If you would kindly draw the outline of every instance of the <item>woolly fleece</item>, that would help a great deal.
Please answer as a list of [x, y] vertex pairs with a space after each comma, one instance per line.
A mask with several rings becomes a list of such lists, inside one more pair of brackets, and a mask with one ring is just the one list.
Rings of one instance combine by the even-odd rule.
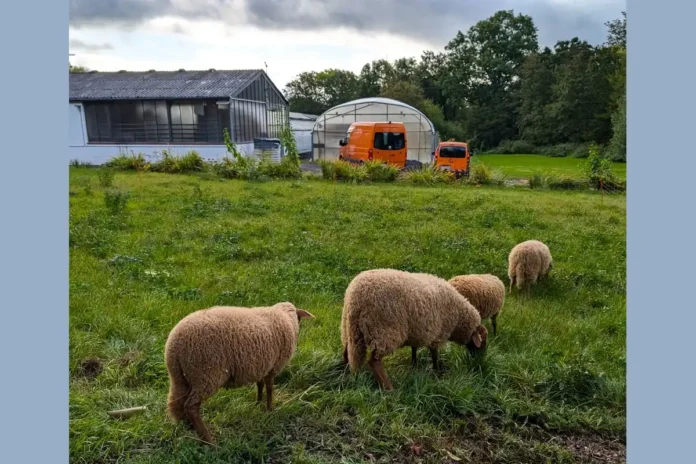
[[479, 313], [482, 319], [490, 318], [499, 314], [503, 306], [505, 297], [505, 285], [498, 277], [490, 274], [472, 274], [453, 277], [449, 282], [462, 296], [466, 297]]
[[516, 285], [518, 289], [536, 284], [540, 277], [547, 275], [550, 271], [553, 265], [553, 260], [548, 246], [541, 242], [536, 240], [529, 240], [516, 245], [510, 252], [508, 260], [508, 275], [510, 279], [510, 290]]
[[186, 418], [186, 408], [204, 401], [221, 388], [233, 388], [260, 381], [269, 376], [274, 377], [286, 366], [294, 354], [298, 340], [300, 313], [309, 314], [286, 302], [269, 307], [248, 308], [234, 307], [213, 307], [192, 313], [182, 319], [171, 331], [165, 346], [165, 361], [170, 379], [170, 389], [168, 399], [168, 412], [176, 422]]
[[360, 273], [352, 281], [346, 290], [342, 320], [342, 339], [347, 349], [348, 361], [353, 373], [363, 364], [369, 349], [379, 359], [390, 354], [402, 346], [440, 348], [449, 340], [465, 345], [472, 343], [472, 338], [481, 324], [480, 316], [473, 306], [445, 280], [431, 274], [411, 273], [390, 269], [375, 269]]

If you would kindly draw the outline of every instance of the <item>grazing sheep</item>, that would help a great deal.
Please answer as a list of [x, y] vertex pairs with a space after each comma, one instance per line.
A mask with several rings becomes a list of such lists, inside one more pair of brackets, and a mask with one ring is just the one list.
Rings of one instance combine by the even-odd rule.
[[547, 275], [553, 267], [553, 260], [548, 246], [541, 242], [536, 240], [529, 240], [516, 245], [509, 254], [508, 275], [510, 279], [510, 292], [515, 284], [518, 289], [527, 288], [536, 283], [542, 277]]
[[505, 286], [501, 279], [496, 276], [489, 274], [473, 274], [456, 276], [449, 280], [449, 283], [476, 308], [482, 319], [491, 319], [494, 336], [497, 331], [496, 319], [503, 306], [505, 297]]
[[368, 350], [372, 351], [368, 364], [379, 385], [387, 391], [394, 389], [382, 366], [381, 359], [403, 346], [430, 348], [434, 369], [439, 369], [438, 350], [450, 340], [465, 346], [472, 352], [485, 348], [487, 332], [476, 309], [446, 281], [433, 275], [407, 272], [390, 269], [378, 269], [361, 272], [352, 281], [346, 290], [342, 321], [342, 339], [344, 343], [344, 356], [354, 373], [364, 363]]
[[165, 346], [165, 361], [170, 379], [170, 387], [168, 399], [168, 413], [175, 421], [188, 420], [203, 441], [212, 443], [212, 438], [201, 418], [200, 411], [201, 404], [221, 388], [234, 388], [256, 382], [257, 386], [257, 401], [262, 402], [264, 383], [266, 388], [268, 410], [272, 409], [273, 378], [287, 365], [295, 352], [299, 334], [299, 319], [315, 317], [285, 301], [270, 307], [249, 308], [231, 307], [215, 307], [194, 312], [183, 318], [171, 331]]

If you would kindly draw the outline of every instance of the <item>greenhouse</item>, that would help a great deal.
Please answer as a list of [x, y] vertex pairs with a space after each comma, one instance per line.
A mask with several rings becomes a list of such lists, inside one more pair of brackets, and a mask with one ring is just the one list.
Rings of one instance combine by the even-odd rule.
[[386, 98], [379, 98], [375, 97], [355, 100], [339, 105], [328, 110], [317, 118], [313, 130], [313, 159], [318, 160], [337, 160], [340, 146], [339, 141], [344, 138], [351, 124], [355, 122], [403, 122], [406, 128], [408, 152], [408, 159], [423, 162], [430, 162], [438, 140], [434, 125], [425, 115], [415, 108], [402, 102]]

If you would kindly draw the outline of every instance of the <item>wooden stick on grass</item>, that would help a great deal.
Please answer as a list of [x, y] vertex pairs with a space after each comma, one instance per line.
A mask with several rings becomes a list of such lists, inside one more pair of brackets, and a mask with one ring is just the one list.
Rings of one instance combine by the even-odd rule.
[[107, 411], [109, 415], [114, 418], [126, 419], [146, 411], [148, 406], [142, 406], [140, 407], [136, 407], [118, 410]]

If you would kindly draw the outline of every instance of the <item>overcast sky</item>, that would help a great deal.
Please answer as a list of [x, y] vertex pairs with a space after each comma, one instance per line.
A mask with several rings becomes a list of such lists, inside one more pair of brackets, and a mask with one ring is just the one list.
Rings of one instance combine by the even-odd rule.
[[502, 8], [532, 16], [538, 31], [540, 44], [551, 46], [557, 41], [577, 36], [593, 44], [603, 43], [606, 37], [605, 22], [618, 18], [625, 7], [625, 0], [212, 0], [70, 0], [70, 41], [71, 63], [103, 71], [131, 70], [222, 69], [263, 69], [266, 62], [270, 76], [280, 89], [300, 72], [334, 67], [358, 72], [366, 62], [382, 58], [419, 57], [424, 50], [441, 51], [458, 30], [463, 31]]

